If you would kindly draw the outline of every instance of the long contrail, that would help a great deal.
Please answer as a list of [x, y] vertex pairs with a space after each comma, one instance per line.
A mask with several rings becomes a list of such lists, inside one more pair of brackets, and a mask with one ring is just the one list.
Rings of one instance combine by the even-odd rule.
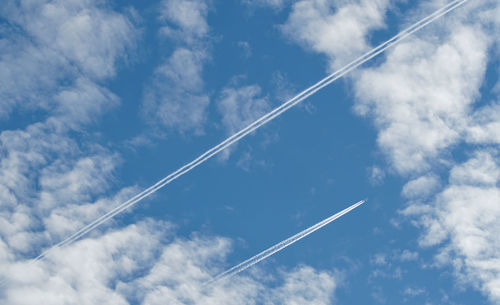
[[207, 285], [215, 283], [233, 276], [247, 269], [270, 256], [278, 252], [316, 231], [337, 219], [356, 208], [365, 202], [365, 200], [362, 200], [341, 211], [308, 228], [286, 239], [263, 251], [256, 255], [233, 267], [221, 273], [208, 282]]
[[195, 159], [131, 198], [82, 228], [62, 241], [54, 245], [33, 260], [36, 261], [42, 259], [50, 252], [56, 248], [62, 247], [75, 241], [100, 225], [154, 193], [166, 185], [200, 165], [218, 153], [241, 139], [275, 118], [318, 91], [384, 51], [444, 15], [448, 13], [467, 2], [469, 0], [455, 0], [407, 28], [385, 42], [379, 45], [356, 59], [295, 96], [223, 141], [205, 152]]

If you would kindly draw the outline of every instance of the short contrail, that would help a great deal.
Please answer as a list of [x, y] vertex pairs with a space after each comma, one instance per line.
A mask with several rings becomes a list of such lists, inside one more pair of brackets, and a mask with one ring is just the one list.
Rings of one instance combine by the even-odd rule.
[[356, 208], [365, 202], [365, 200], [361, 200], [347, 208], [304, 230], [287, 239], [280, 242], [256, 255], [233, 267], [229, 269], [218, 275], [208, 282], [207, 285], [226, 279], [233, 276], [258, 263], [259, 262], [289, 246], [319, 229], [323, 227], [342, 216]]
[[359, 57], [350, 63], [324, 78], [315, 84], [261, 117], [246, 127], [239, 131], [193, 160], [138, 194], [114, 208], [94, 221], [79, 230], [64, 240], [54, 245], [34, 259], [35, 262], [43, 258], [50, 252], [56, 248], [62, 247], [75, 241], [105, 222], [152, 194], [166, 185], [200, 165], [218, 153], [241, 139], [275, 118], [318, 91], [384, 51], [444, 15], [450, 12], [469, 0], [455, 0], [426, 17], [415, 23], [388, 40]]

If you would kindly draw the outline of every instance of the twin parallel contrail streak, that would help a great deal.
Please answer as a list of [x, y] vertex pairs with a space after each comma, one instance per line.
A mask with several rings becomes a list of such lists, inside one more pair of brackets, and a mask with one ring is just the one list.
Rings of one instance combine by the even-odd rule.
[[229, 278], [247, 269], [270, 256], [278, 252], [316, 231], [337, 219], [351, 211], [366, 202], [362, 200], [341, 211], [306, 229], [280, 242], [256, 255], [233, 267], [229, 269], [218, 275], [208, 282], [207, 285], [215, 283]]
[[199, 156], [193, 160], [151, 186], [113, 209], [79, 230], [67, 238], [51, 247], [33, 260], [35, 262], [43, 258], [50, 252], [57, 248], [62, 247], [71, 243], [93, 230], [100, 225], [152, 194], [166, 185], [200, 165], [224, 149], [237, 142], [244, 137], [280, 115], [284, 112], [351, 71], [367, 61], [378, 55], [420, 29], [444, 15], [450, 12], [469, 0], [455, 0], [407, 28], [385, 42], [359, 57], [350, 63], [324, 78], [315, 84], [261, 117], [249, 125]]

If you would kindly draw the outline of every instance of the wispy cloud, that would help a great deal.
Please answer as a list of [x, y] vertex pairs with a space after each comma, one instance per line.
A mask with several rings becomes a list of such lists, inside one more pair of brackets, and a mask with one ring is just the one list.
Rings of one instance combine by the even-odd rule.
[[[255, 85], [250, 86], [234, 87], [227, 87], [223, 89], [217, 102], [218, 111], [222, 117], [221, 121], [227, 135], [231, 135], [248, 125], [268, 112], [271, 107], [270, 102], [268, 97], [262, 95], [260, 86]], [[227, 149], [222, 152], [221, 159], [227, 159], [231, 151]]]
[[160, 5], [159, 18], [164, 24], [160, 30], [163, 35], [171, 39], [176, 47], [172, 54], [157, 67], [150, 83], [146, 85], [143, 100], [143, 118], [147, 122], [158, 127], [176, 130], [182, 133], [192, 132], [196, 134], [202, 134], [206, 120], [208, 107], [210, 100], [209, 96], [204, 90], [203, 67], [210, 55], [209, 51], [210, 45], [208, 37], [209, 27], [206, 21], [209, 7], [208, 2], [203, 0], [191, 0], [187, 1], [173, 0], [163, 0]]

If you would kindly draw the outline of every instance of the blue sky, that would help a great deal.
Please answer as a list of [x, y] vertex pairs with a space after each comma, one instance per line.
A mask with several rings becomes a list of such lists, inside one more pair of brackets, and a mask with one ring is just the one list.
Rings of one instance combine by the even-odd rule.
[[[7, 1], [0, 5], [0, 297], [4, 304], [138, 304], [500, 304], [500, 163], [499, 158], [500, 124], [498, 39], [500, 7], [496, 0], [470, 1], [314, 95], [244, 139], [75, 242], [54, 251], [33, 265], [30, 260], [319, 80], [440, 7], [448, 1], [358, 0], [257, 0], [253, 1], [165, 0], [140, 2], [95, 0]], [[284, 239], [366, 197], [369, 202], [317, 232], [225, 282], [206, 290], [203, 282]]]

